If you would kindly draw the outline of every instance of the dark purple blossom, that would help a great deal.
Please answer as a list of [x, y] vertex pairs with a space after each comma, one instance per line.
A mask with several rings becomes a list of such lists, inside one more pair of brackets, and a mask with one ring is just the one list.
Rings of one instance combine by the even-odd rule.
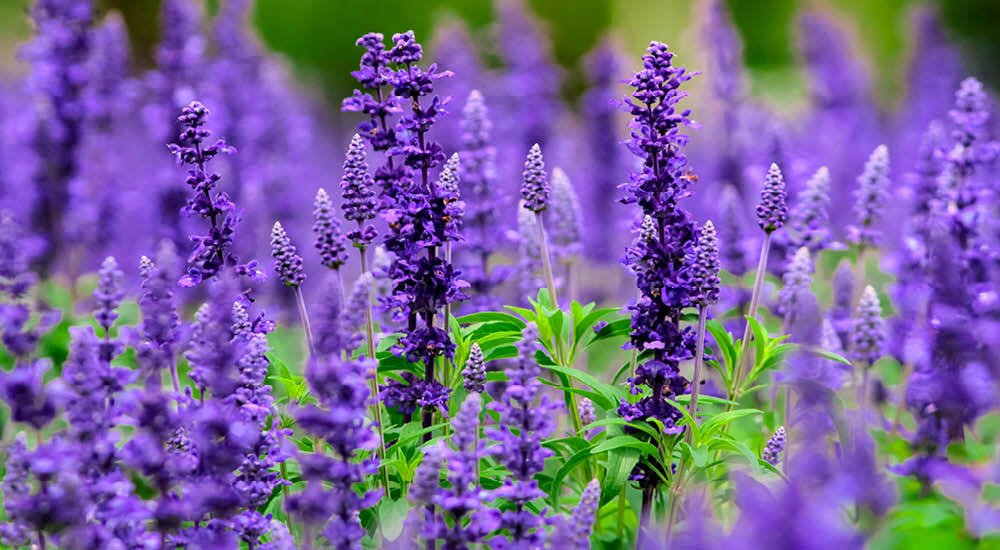
[[768, 170], [761, 192], [760, 201], [756, 207], [757, 223], [760, 228], [769, 234], [781, 228], [787, 220], [788, 212], [784, 178], [777, 164], [772, 163]]
[[721, 282], [719, 275], [720, 268], [719, 255], [719, 245], [714, 224], [710, 221], [706, 221], [699, 233], [696, 248], [696, 258], [693, 264], [691, 276], [695, 286], [694, 297], [694, 303], [700, 307], [705, 307], [715, 304], [719, 300]]
[[348, 233], [348, 238], [354, 242], [354, 247], [364, 248], [372, 243], [377, 235], [375, 228], [369, 222], [376, 217], [378, 206], [373, 179], [369, 171], [365, 156], [364, 142], [359, 135], [355, 134], [351, 140], [343, 166], [343, 177], [340, 184], [342, 191], [344, 217], [348, 222], [357, 222], [357, 228]]
[[478, 343], [473, 343], [470, 348], [469, 353], [465, 367], [462, 372], [464, 386], [467, 391], [475, 393], [481, 393], [485, 390], [486, 378], [486, 371], [484, 359], [481, 348]]
[[523, 208], [538, 213], [548, 209], [551, 192], [551, 189], [541, 150], [538, 144], [534, 144], [529, 151], [526, 158], [522, 175], [521, 195]]
[[275, 270], [282, 282], [287, 286], [295, 288], [299, 287], [305, 279], [304, 267], [302, 258], [286, 233], [280, 222], [274, 222], [271, 233], [271, 244], [272, 256], [275, 261]]
[[340, 223], [336, 217], [332, 200], [326, 191], [320, 187], [315, 196], [314, 203], [312, 232], [314, 236], [314, 245], [320, 256], [322, 264], [329, 269], [338, 270], [347, 262], [347, 256], [345, 238], [342, 233]]

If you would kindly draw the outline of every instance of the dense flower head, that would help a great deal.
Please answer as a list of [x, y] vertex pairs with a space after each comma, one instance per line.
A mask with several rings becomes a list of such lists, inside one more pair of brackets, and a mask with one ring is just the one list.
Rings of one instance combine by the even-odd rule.
[[825, 166], [818, 169], [807, 181], [804, 188], [797, 195], [789, 216], [789, 222], [793, 244], [807, 247], [812, 251], [817, 251], [823, 248], [828, 244], [830, 231], [828, 226], [829, 222], [830, 190], [830, 172]]
[[769, 168], [761, 192], [760, 201], [757, 206], [756, 211], [758, 226], [767, 233], [772, 233], [782, 227], [788, 218], [788, 212], [784, 178], [778, 164], [772, 163]]
[[583, 221], [580, 201], [573, 183], [562, 169], [557, 167], [553, 169], [551, 181], [551, 201], [548, 209], [549, 223], [547, 229], [547, 237], [552, 244], [555, 256], [565, 261], [582, 253]]
[[787, 268], [782, 276], [783, 284], [778, 299], [778, 310], [785, 317], [787, 322], [796, 309], [796, 301], [805, 293], [811, 292], [814, 267], [809, 249], [804, 246], [798, 249], [789, 261]]
[[141, 339], [137, 352], [140, 366], [154, 384], [158, 384], [162, 371], [173, 364], [175, 346], [179, 337], [177, 330], [180, 323], [173, 292], [175, 285], [169, 266], [162, 265], [171, 261], [172, 249], [165, 247], [157, 257], [156, 262], [146, 257], [141, 257], [140, 266], [141, 290], [139, 300], [139, 306], [142, 317], [140, 329]]
[[890, 166], [888, 149], [884, 145], [880, 145], [873, 152], [865, 164], [863, 172], [857, 179], [858, 188], [855, 194], [856, 201], [854, 209], [857, 221], [857, 225], [852, 228], [853, 240], [862, 246], [873, 246], [879, 239], [880, 233], [874, 226], [879, 222], [887, 202], [890, 182], [889, 175]]
[[596, 421], [596, 411], [593, 402], [588, 398], [583, 398], [579, 401], [578, 408], [581, 424], [586, 426]]
[[350, 232], [348, 236], [358, 247], [367, 246], [376, 238], [376, 231], [368, 222], [376, 217], [378, 205], [373, 180], [367, 164], [364, 142], [359, 135], [355, 134], [351, 140], [343, 166], [343, 177], [340, 184], [342, 192], [342, 206], [345, 219], [357, 223], [358, 227]]
[[696, 257], [692, 270], [691, 276], [696, 286], [695, 297], [694, 301], [699, 307], [705, 307], [716, 303], [719, 299], [721, 282], [719, 275], [720, 266], [719, 257], [719, 245], [714, 224], [710, 221], [706, 221], [699, 232], [696, 250]]
[[959, 177], [967, 177], [975, 171], [977, 165], [987, 163], [996, 158], [999, 146], [994, 141], [986, 141], [990, 116], [990, 101], [981, 82], [974, 78], [970, 77], [963, 80], [955, 94], [954, 107], [947, 112], [953, 126], [951, 137], [954, 143], [951, 150], [946, 151], [947, 161], [959, 170]]
[[556, 426], [552, 414], [556, 407], [542, 391], [538, 377], [540, 370], [535, 356], [539, 349], [537, 326], [529, 322], [523, 331], [521, 340], [516, 344], [518, 356], [507, 365], [508, 383], [500, 400], [490, 404], [490, 408], [499, 414], [500, 424], [487, 430], [487, 435], [498, 444], [491, 449], [494, 456], [511, 474], [500, 487], [493, 491], [493, 496], [519, 505], [517, 509], [501, 512], [500, 527], [508, 529], [510, 543], [540, 544], [544, 541], [543, 514], [538, 515], [522, 509], [523, 505], [543, 495], [534, 477], [544, 469], [545, 459], [552, 455], [552, 451], [542, 446], [542, 440], [550, 435]]
[[271, 233], [271, 245], [272, 255], [275, 261], [275, 270], [281, 280], [285, 285], [297, 288], [305, 279], [304, 267], [302, 258], [298, 253], [280, 222], [274, 222]]
[[763, 451], [762, 456], [763, 460], [773, 465], [777, 465], [786, 446], [786, 431], [784, 426], [779, 426], [768, 440]]
[[881, 306], [878, 296], [873, 287], [867, 285], [861, 295], [853, 325], [851, 337], [851, 353], [856, 360], [870, 365], [882, 357], [886, 338]]
[[546, 210], [549, 206], [551, 191], [549, 180], [541, 150], [538, 144], [534, 144], [529, 151], [526, 158], [522, 175], [521, 195], [523, 208], [537, 213]]
[[[363, 327], [366, 322], [366, 314], [370, 311], [373, 280], [371, 273], [366, 272], [358, 276], [353, 285], [351, 292], [339, 317], [338, 327], [340, 344], [341, 349], [350, 353], [361, 345], [363, 340], [362, 333]], [[367, 349], [364, 355], [368, 355]]]
[[467, 391], [477, 393], [481, 393], [485, 390], [486, 376], [485, 362], [481, 348], [478, 343], [473, 343], [470, 347], [469, 353], [465, 367], [462, 372], [464, 386]]
[[118, 317], [117, 309], [125, 296], [124, 283], [124, 274], [119, 268], [114, 258], [109, 256], [102, 263], [99, 272], [98, 284], [94, 292], [94, 296], [97, 306], [94, 315], [98, 323], [104, 330], [106, 334], [110, 334], [110, 330]]
[[340, 223], [337, 219], [332, 201], [329, 195], [324, 189], [320, 188], [315, 195], [314, 204], [312, 229], [314, 238], [314, 245], [324, 266], [330, 269], [339, 270], [347, 260], [345, 238], [342, 233]]
[[583, 550], [591, 548], [591, 533], [593, 529], [595, 518], [600, 502], [600, 484], [597, 479], [592, 479], [585, 487], [580, 496], [579, 502], [568, 518], [562, 518], [554, 537], [554, 547], [569, 550]]

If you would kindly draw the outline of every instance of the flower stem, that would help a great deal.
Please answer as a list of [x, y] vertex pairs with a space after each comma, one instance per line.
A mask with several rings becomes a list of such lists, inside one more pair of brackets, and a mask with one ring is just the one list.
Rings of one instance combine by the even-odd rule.
[[310, 357], [316, 357], [316, 353], [313, 338], [311, 327], [304, 299], [300, 286], [295, 286], [294, 289], [300, 317], [305, 334], [308, 350]]
[[653, 501], [653, 493], [656, 489], [652, 487], [647, 487], [643, 489], [642, 500], [636, 544], [636, 549], [638, 550], [648, 547], [645, 543], [650, 521], [651, 512]]
[[[694, 370], [691, 382], [691, 393], [689, 405], [689, 411], [693, 419], [696, 418], [699, 393], [704, 361], [704, 353], [707, 318], [707, 307], [703, 306], [699, 308], [699, 318], [696, 336], [696, 350]], [[688, 430], [688, 436], [690, 440], [692, 430]]]
[[[379, 468], [382, 485], [386, 496], [389, 497], [389, 481], [388, 474], [385, 464], [385, 449], [384, 432], [379, 395], [380, 382], [379, 378], [376, 355], [376, 346], [374, 338], [374, 323], [371, 304], [371, 288], [369, 290], [368, 304], [365, 311], [365, 333], [368, 358], [376, 363], [375, 371], [369, 379], [370, 389], [372, 393], [372, 413], [378, 439], [377, 453], [379, 458]], [[360, 247], [361, 266], [362, 274], [368, 273], [366, 247]]]
[[750, 304], [745, 316], [747, 320], [745, 327], [741, 344], [740, 358], [735, 370], [732, 381], [733, 386], [729, 400], [734, 400], [741, 392], [741, 379], [743, 371], [747, 369], [748, 358], [751, 336], [751, 326], [749, 320], [756, 317], [766, 270], [767, 262], [771, 241], [771, 233], [767, 233], [762, 244], [754, 284], [752, 291]]
[[541, 212], [536, 212], [536, 218], [538, 223], [540, 247], [540, 253], [542, 261], [543, 272], [550, 298], [554, 307], [559, 308], [551, 262], [543, 219]]

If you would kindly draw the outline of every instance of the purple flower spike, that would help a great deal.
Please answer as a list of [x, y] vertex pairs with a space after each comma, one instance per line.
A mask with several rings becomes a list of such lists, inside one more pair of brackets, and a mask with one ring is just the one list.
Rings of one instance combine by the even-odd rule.
[[854, 209], [857, 217], [857, 226], [852, 228], [853, 240], [863, 247], [875, 246], [881, 233], [873, 227], [881, 220], [888, 199], [889, 175], [890, 166], [888, 149], [884, 145], [880, 145], [873, 151], [865, 164], [863, 172], [858, 178], [858, 188], [855, 195], [856, 200]]
[[109, 256], [102, 263], [99, 273], [98, 284], [94, 292], [94, 296], [97, 306], [94, 315], [95, 319], [104, 330], [105, 334], [110, 334], [110, 330], [118, 316], [117, 309], [126, 294], [123, 287], [124, 279], [124, 274], [119, 268], [114, 258]]
[[803, 246], [798, 249], [789, 262], [786, 270], [782, 277], [783, 285], [778, 298], [778, 310], [786, 319], [786, 324], [790, 321], [790, 317], [797, 309], [797, 302], [807, 293], [811, 293], [811, 288], [814, 268], [808, 247]]
[[272, 255], [275, 261], [275, 270], [283, 283], [288, 286], [296, 288], [305, 280], [302, 257], [298, 255], [296, 248], [291, 242], [280, 222], [274, 222], [271, 233], [271, 245]]
[[545, 165], [541, 150], [537, 143], [530, 148], [525, 162], [522, 177], [521, 195], [523, 208], [538, 213], [544, 211], [549, 205], [551, 191], [548, 176], [545, 170]]
[[787, 440], [786, 431], [783, 425], [776, 429], [767, 442], [762, 454], [762, 459], [772, 465], [777, 465], [781, 458], [781, 454], [784, 452]]
[[557, 167], [552, 170], [551, 195], [551, 202], [549, 210], [550, 227], [548, 236], [554, 248], [554, 255], [562, 261], [568, 261], [573, 257], [580, 255], [582, 251], [583, 221], [579, 197], [568, 176], [562, 169]]
[[596, 421], [596, 411], [593, 402], [588, 398], [584, 398], [579, 401], [578, 407], [581, 425], [586, 426]]
[[795, 204], [791, 211], [789, 222], [792, 235], [792, 243], [798, 246], [805, 246], [814, 252], [823, 248], [829, 240], [829, 214], [828, 210], [830, 202], [830, 175], [827, 167], [820, 167], [806, 183], [805, 187], [797, 194]]
[[871, 365], [883, 356], [886, 335], [879, 298], [873, 287], [867, 286], [863, 292], [857, 310], [856, 317], [853, 324], [851, 338], [851, 356], [856, 360]]
[[555, 427], [553, 414], [557, 407], [541, 391], [541, 384], [538, 379], [541, 372], [536, 359], [536, 353], [540, 348], [538, 341], [538, 330], [534, 323], [528, 323], [522, 333], [522, 338], [516, 345], [519, 355], [507, 367], [508, 384], [500, 400], [490, 404], [490, 408], [499, 414], [499, 426], [487, 430], [487, 435], [498, 444], [492, 448], [495, 458], [512, 473], [493, 494], [494, 499], [503, 499], [517, 506], [517, 510], [508, 510], [501, 514], [500, 527], [507, 530], [510, 543], [530, 547], [543, 546], [545, 537], [544, 522], [545, 511], [538, 515], [523, 509], [525, 504], [544, 495], [534, 477], [544, 469], [545, 459], [552, 455], [552, 451], [542, 446], [542, 441], [551, 434]]
[[359, 135], [356, 134], [352, 137], [343, 167], [343, 178], [340, 184], [342, 191], [344, 218], [357, 223], [357, 228], [348, 234], [348, 238], [354, 242], [354, 246], [360, 248], [366, 247], [372, 243], [377, 235], [375, 228], [368, 223], [376, 217], [378, 205], [374, 188], [374, 183], [367, 164], [364, 143]]
[[590, 539], [596, 515], [600, 502], [600, 484], [597, 479], [593, 479], [587, 485], [581, 494], [579, 502], [568, 518], [562, 518], [557, 529], [553, 547], [568, 550], [586, 550], [592, 547]]
[[719, 245], [714, 224], [710, 221], [706, 221], [699, 234], [696, 250], [696, 259], [692, 269], [692, 278], [696, 286], [694, 302], [700, 307], [704, 307], [715, 304], [719, 300], [721, 282], [719, 275], [720, 268], [719, 253]]
[[769, 167], [761, 193], [761, 198], [756, 210], [758, 225], [761, 229], [770, 234], [782, 227], [787, 219], [788, 213], [786, 200], [785, 181], [780, 169], [776, 164], [772, 163]]
[[346, 250], [345, 238], [341, 232], [341, 226], [335, 215], [334, 208], [331, 198], [325, 190], [321, 188], [317, 191], [314, 201], [313, 222], [312, 229], [315, 241], [315, 247], [320, 256], [322, 264], [329, 269], [338, 270], [345, 264], [348, 258]]
[[473, 343], [470, 348], [469, 354], [465, 368], [462, 372], [464, 386], [467, 391], [477, 393], [481, 393], [485, 390], [486, 376], [486, 372], [483, 354], [481, 348], [478, 343]]

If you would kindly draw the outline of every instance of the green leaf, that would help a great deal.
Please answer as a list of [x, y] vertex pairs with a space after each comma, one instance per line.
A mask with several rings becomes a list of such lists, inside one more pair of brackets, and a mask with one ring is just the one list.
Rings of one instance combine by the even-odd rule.
[[591, 456], [591, 450], [589, 447], [580, 450], [573, 455], [565, 462], [561, 466], [553, 478], [549, 493], [550, 497], [550, 501], [553, 507], [557, 507], [558, 502], [558, 498], [563, 481], [567, 475], [580, 465], [586, 462]]
[[379, 523], [382, 535], [387, 541], [394, 541], [400, 536], [403, 530], [404, 522], [410, 507], [409, 503], [406, 499], [394, 500], [382, 499], [378, 509]]
[[596, 334], [592, 341], [595, 342], [626, 335], [630, 333], [630, 326], [631, 320], [627, 318], [613, 321], [603, 328], [600, 332]]
[[592, 328], [596, 322], [620, 310], [620, 308], [601, 308], [591, 312], [581, 319], [576, 322], [575, 327], [575, 342], [578, 343], [582, 337], [589, 333], [594, 335]]
[[659, 451], [656, 447], [645, 441], [642, 441], [630, 435], [621, 435], [606, 440], [591, 449], [591, 454], [597, 454], [623, 448], [633, 449], [641, 452], [642, 455], [658, 456]]
[[631, 422], [622, 418], [612, 417], [593, 422], [585, 426], [583, 430], [591, 430], [602, 427], [613, 426], [623, 427], [628, 426], [644, 432], [654, 439], [658, 439], [660, 435], [655, 429], [645, 422], [639, 421]]
[[851, 366], [852, 364], [850, 360], [838, 354], [831, 352], [818, 348], [813, 348], [812, 351], [820, 357], [846, 365]]
[[639, 452], [626, 448], [620, 452], [612, 453], [609, 457], [601, 489], [601, 505], [605, 504], [618, 497], [620, 491], [622, 491], [630, 476], [632, 471], [639, 460]]
[[513, 324], [518, 325], [523, 329], [524, 323], [521, 319], [508, 313], [500, 312], [478, 312], [459, 317], [457, 320], [461, 325], [470, 325], [482, 323], [488, 323], [499, 322], [507, 324]]
[[576, 380], [592, 389], [603, 397], [600, 406], [605, 409], [609, 409], [615, 405], [619, 400], [623, 390], [601, 382], [592, 375], [579, 369], [563, 367], [558, 365], [542, 365], [550, 370]]
[[747, 320], [751, 328], [753, 335], [753, 341], [755, 357], [754, 362], [755, 366], [763, 363], [764, 355], [768, 345], [769, 339], [767, 331], [756, 318], [748, 317]]
[[738, 409], [736, 410], [723, 412], [712, 416], [706, 419], [701, 426], [701, 438], [710, 439], [714, 433], [735, 420], [749, 416], [762, 415], [762, 411], [755, 409]]

